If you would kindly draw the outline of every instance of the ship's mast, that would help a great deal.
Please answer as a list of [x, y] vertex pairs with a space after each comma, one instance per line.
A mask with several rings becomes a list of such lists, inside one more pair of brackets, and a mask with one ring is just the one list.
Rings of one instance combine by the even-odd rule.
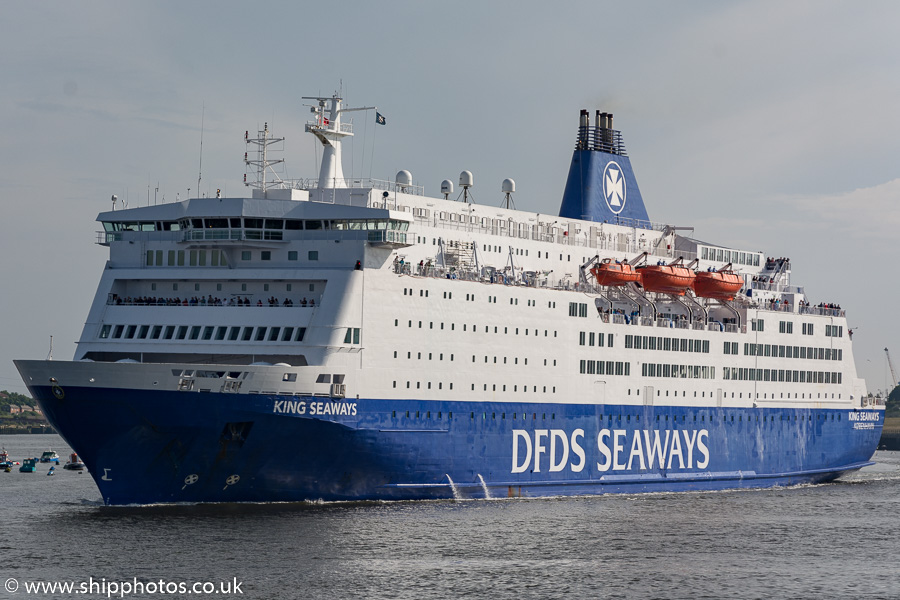
[[[254, 144], [257, 146], [257, 156], [256, 160], [250, 159], [249, 152], [245, 152], [244, 161], [246, 166], [255, 166], [257, 170], [257, 178], [255, 182], [247, 181], [247, 174], [244, 175], [244, 185], [260, 189], [262, 197], [266, 197], [267, 183], [266, 179], [267, 171], [274, 165], [284, 162], [284, 159], [272, 160], [268, 160], [267, 151], [268, 146], [277, 143], [283, 142], [285, 138], [272, 138], [266, 122], [263, 130], [258, 132], [257, 138], [249, 138], [249, 131], [245, 131], [245, 142], [247, 145]], [[279, 185], [282, 181], [273, 170], [273, 175]]]
[[344, 188], [348, 186], [343, 174], [341, 156], [341, 144], [343, 139], [353, 135], [351, 123], [341, 123], [342, 114], [347, 112], [377, 109], [374, 107], [348, 108], [341, 108], [342, 99], [336, 94], [331, 97], [303, 97], [303, 99], [316, 100], [317, 104], [311, 106], [311, 111], [315, 116], [313, 121], [306, 124], [305, 131], [313, 134], [320, 140], [324, 147], [323, 155], [317, 187], [321, 189], [328, 188]]

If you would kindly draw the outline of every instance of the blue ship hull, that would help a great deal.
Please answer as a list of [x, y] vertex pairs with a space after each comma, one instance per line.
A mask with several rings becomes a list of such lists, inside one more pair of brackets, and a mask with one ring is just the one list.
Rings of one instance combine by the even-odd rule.
[[867, 465], [881, 435], [883, 411], [515, 403], [345, 399], [66, 387], [30, 386], [48, 419], [85, 462], [107, 504], [432, 499], [463, 497], [537, 496], [711, 490], [822, 482]]

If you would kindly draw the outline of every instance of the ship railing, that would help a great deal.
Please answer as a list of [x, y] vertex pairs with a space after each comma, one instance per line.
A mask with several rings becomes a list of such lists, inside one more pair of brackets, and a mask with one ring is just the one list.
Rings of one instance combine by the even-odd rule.
[[576, 143], [576, 150], [591, 150], [626, 156], [627, 154], [622, 137], [621, 131], [593, 126], [580, 126]]
[[97, 235], [96, 244], [101, 245], [107, 245], [113, 242], [122, 241], [123, 237], [123, 232], [115, 232], [97, 231], [96, 233]]
[[811, 306], [801, 306], [799, 310], [800, 314], [805, 314], [827, 316], [842, 317], [846, 317], [846, 311], [843, 309], [827, 307]]
[[[323, 188], [328, 189], [336, 188], [373, 189], [391, 192], [397, 192], [420, 196], [424, 196], [424, 186], [418, 185], [402, 185], [393, 181], [368, 178], [331, 178], [326, 181]], [[290, 184], [294, 189], [309, 190], [319, 189], [319, 179], [315, 178], [291, 180]], [[386, 208], [384, 200], [379, 197], [371, 203], [373, 208]], [[329, 194], [324, 194], [320, 201], [326, 201]]]
[[861, 398], [860, 403], [861, 408], [864, 408], [880, 406], [885, 406], [885, 398], [878, 396], [869, 395]]
[[283, 239], [283, 231], [277, 231], [251, 230], [237, 229], [187, 229], [182, 232], [182, 241], [229, 240], [233, 241], [254, 240], [270, 240], [279, 241]]
[[784, 302], [771, 300], [768, 300], [761, 303], [757, 306], [757, 309], [775, 312], [781, 312], [792, 313], [794, 312], [792, 304]]
[[[427, 221], [429, 226], [441, 229], [487, 235], [499, 238], [524, 239], [539, 241], [577, 248], [589, 248], [622, 255], [626, 258], [632, 257], [645, 251], [658, 258], [673, 259], [682, 256], [687, 262], [697, 257], [696, 252], [677, 251], [664, 245], [654, 248], [649, 240], [639, 238], [639, 232], [628, 236], [628, 240], [622, 241], [616, 236], [601, 231], [603, 224], [590, 225], [579, 233], [564, 231], [547, 231], [547, 225], [513, 222], [496, 219], [485, 219], [469, 214], [446, 213], [449, 215], [457, 215], [457, 219], [441, 218], [439, 212], [432, 212], [431, 216], [413, 215], [418, 221]], [[650, 222], [620, 219], [618, 225], [658, 230], [664, 229], [665, 225]], [[373, 207], [381, 208], [383, 202], [374, 202]]]

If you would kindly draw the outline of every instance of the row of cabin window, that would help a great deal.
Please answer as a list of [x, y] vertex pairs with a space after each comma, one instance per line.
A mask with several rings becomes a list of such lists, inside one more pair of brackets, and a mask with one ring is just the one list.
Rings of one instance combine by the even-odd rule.
[[[825, 333], [826, 337], [843, 337], [843, 326], [825, 325]], [[779, 333], [789, 334], [793, 334], [793, 323], [789, 321], [779, 321]], [[814, 335], [814, 323], [802, 323], [802, 335]], [[764, 321], [759, 319], [754, 321], [754, 331], [763, 331]]]
[[701, 259], [727, 263], [740, 264], [751, 266], [760, 266], [760, 255], [754, 253], [701, 246]]
[[[520, 386], [517, 384], [511, 385], [511, 391], [515, 393], [519, 392], [518, 388], [522, 387], [521, 393], [529, 393], [529, 386], [525, 385]], [[495, 392], [499, 391], [503, 392], [507, 392], [507, 384], [500, 384], [500, 388], [498, 391], [498, 384], [491, 384], [491, 390], [489, 391]], [[422, 382], [415, 382], [415, 389], [421, 389]], [[407, 380], [406, 385], [406, 389], [412, 389], [411, 382]], [[426, 389], [432, 389], [432, 382], [426, 382]], [[532, 393], [538, 393], [538, 386], [532, 386]], [[542, 386], [542, 393], [548, 393], [548, 389], [547, 386]], [[442, 383], [438, 381], [436, 389], [442, 389]], [[550, 393], [556, 394], [556, 387], [552, 386]], [[488, 384], [483, 384], [483, 391], [488, 391]], [[475, 391], [477, 385], [473, 383], [470, 390]], [[396, 379], [393, 383], [393, 387], [397, 389], [397, 382]], [[448, 389], [453, 390], [453, 384], [451, 382]], [[407, 417], [409, 417], [409, 411], [407, 411]], [[503, 419], [505, 419], [505, 413], [503, 413]], [[415, 416], [418, 418], [418, 411]], [[450, 413], [450, 418], [452, 418], [452, 413]]]
[[[737, 392], [737, 397], [735, 392], [731, 392], [730, 399], [743, 399], [743, 392]], [[769, 393], [763, 392], [761, 397], [759, 392], [755, 392], [755, 399], [768, 399]], [[794, 392], [793, 399], [806, 399], [806, 393]], [[788, 392], [786, 398], [784, 392], [779, 392], [779, 399], [791, 399], [791, 393]], [[634, 389], [634, 396], [641, 396], [641, 389]], [[754, 398], [754, 393], [747, 392], [748, 399]], [[817, 392], [817, 399], [822, 399], [822, 392]], [[661, 396], [661, 390], [657, 389], [656, 396]], [[700, 396], [706, 398], [706, 392], [702, 391]], [[665, 390], [665, 396], [668, 397], [670, 392], [669, 390]], [[698, 397], [697, 391], [693, 391], [693, 397]], [[775, 393], [771, 393], [771, 399], [775, 400]], [[724, 392], [723, 397], [728, 398], [728, 392]], [[628, 388], [628, 395], [632, 395], [632, 390]], [[682, 397], [686, 397], [686, 391], [682, 391]], [[831, 399], [835, 399], [835, 394], [831, 392]], [[713, 398], [713, 392], [710, 390], [709, 397]], [[841, 393], [838, 393], [836, 398], [841, 399]], [[812, 393], [810, 393], [808, 398], [813, 399]], [[673, 394], [677, 398], [677, 389]], [[828, 399], [828, 392], [823, 396]]]
[[604, 347], [604, 337], [607, 341], [606, 346], [612, 348], [614, 341], [614, 335], [610, 333], [608, 334], [589, 332], [579, 332], [579, 345], [583, 346], [587, 345], [592, 346]]
[[[536, 327], [533, 331], [534, 336], [540, 336], [540, 331]], [[463, 332], [468, 331], [468, 324], [463, 323], [462, 327]], [[500, 333], [498, 325], [493, 327], [493, 333]], [[503, 334], [509, 334], [509, 327], [503, 327]], [[484, 326], [485, 328], [484, 333], [490, 333], [490, 326]], [[477, 332], [477, 325], [473, 324], [471, 331], [473, 332]], [[413, 320], [408, 320], [408, 327], [413, 328]], [[418, 328], [423, 328], [423, 321], [418, 321]], [[429, 329], [434, 329], [434, 322], [429, 322]], [[549, 337], [549, 330], [544, 330], [544, 337]], [[441, 330], [445, 329], [445, 324], [441, 322], [439, 327]], [[524, 331], [524, 335], [529, 335], [530, 329], [526, 328]], [[395, 327], [399, 327], [399, 319], [395, 319]], [[450, 330], [455, 330], [455, 323], [451, 323]], [[514, 335], [519, 335], [519, 329], [517, 326]], [[554, 331], [554, 338], [557, 337], [557, 331]]]
[[[421, 360], [423, 357], [423, 352], [417, 352], [417, 360]], [[433, 353], [427, 353], [427, 360], [433, 360]], [[438, 353], [438, 360], [444, 360], [444, 353]], [[408, 350], [407, 355], [407, 359], [412, 359], [412, 352]], [[455, 355], [451, 353], [449, 356], [449, 360], [453, 362]], [[395, 359], [398, 358], [398, 351], [394, 351], [393, 356]]]
[[[215, 283], [216, 291], [219, 292], [223, 291], [223, 283]], [[179, 282], [172, 282], [172, 291], [179, 291]], [[241, 283], [241, 292], [248, 292], [248, 283]], [[263, 283], [263, 292], [270, 292], [270, 283]], [[158, 282], [151, 282], [151, 291], [157, 291]], [[288, 282], [285, 286], [285, 291], [290, 292], [292, 291], [292, 284]], [[194, 291], [201, 291], [201, 283], [194, 283]], [[315, 291], [315, 283], [309, 283], [309, 291]]]
[[[220, 250], [147, 250], [146, 255], [146, 266], [169, 266], [228, 267], [227, 252]], [[258, 258], [262, 261], [272, 261], [272, 251], [268, 250], [258, 251]], [[252, 261], [254, 256], [254, 251], [244, 249], [241, 253], [241, 261]], [[307, 261], [319, 261], [319, 251], [310, 249], [307, 253]], [[287, 261], [298, 261], [298, 251], [287, 251]]]
[[587, 307], [587, 303], [582, 303], [570, 302], [569, 305], [569, 313], [568, 313], [570, 317], [579, 317], [586, 318], [588, 313]]
[[642, 336], [635, 335], [625, 335], [625, 348], [688, 352], [699, 353], [710, 353], [709, 340], [692, 339], [672, 337]]
[[137, 222], [102, 222], [106, 232], [123, 231], [176, 231], [190, 229], [264, 229], [272, 231], [285, 230], [381, 230], [388, 229], [406, 231], [409, 225], [407, 221], [393, 220], [306, 220], [261, 218], [219, 217], [210, 217], [206, 218], [191, 218], [181, 219], [177, 222], [161, 221]]
[[[427, 411], [421, 411], [425, 413], [424, 418], [431, 419], [431, 410]], [[529, 413], [522, 412], [522, 420], [528, 420]], [[420, 411], [414, 411], [414, 418], [420, 419]], [[476, 412], [470, 412], [470, 420], [476, 419]], [[518, 420], [518, 412], [512, 413], [512, 420]], [[437, 419], [442, 419], [443, 411], [437, 411]], [[392, 418], [397, 419], [397, 410], [392, 411]], [[497, 413], [492, 411], [492, 420], [497, 420]], [[501, 421], [506, 419], [506, 413], [502, 412], [500, 417]], [[406, 418], [412, 418], [411, 411], [406, 411]], [[486, 412], [482, 412], [482, 420], [487, 420]], [[537, 413], [531, 413], [533, 420], [537, 420]], [[547, 420], [547, 414], [542, 412], [542, 420]], [[452, 419], [453, 415], [452, 410], [448, 413], [448, 419]], [[555, 420], [555, 413], [551, 413], [551, 420]], [[546, 385], [543, 392], [547, 391]], [[485, 383], [485, 391], [488, 389]], [[555, 393], [555, 386], [552, 391]], [[473, 388], [474, 391], [474, 383]]]
[[723, 379], [728, 380], [753, 381], [762, 381], [806, 383], [842, 384], [842, 373], [836, 372], [803, 371], [778, 369], [762, 369], [746, 368], [724, 367]]
[[[794, 414], [791, 420], [791, 415], [787, 415], [787, 420], [782, 413], [779, 420], [782, 421], [798, 421], [798, 415]], [[750, 418], [755, 416], [755, 422], [760, 422], [760, 415], [747, 415], [747, 422], [753, 422], [754, 420]], [[768, 420], [764, 414], [761, 421], [766, 422], [775, 422], [774, 415], [769, 415]], [[817, 414], [817, 421], [822, 420], [829, 421], [829, 415], [825, 415]], [[707, 414], [701, 414], [699, 421], [705, 423]], [[800, 418], [799, 421], [811, 421], [811, 415], [807, 415], [807, 419]], [[631, 422], [631, 415], [625, 415], [625, 422]], [[729, 415], [723, 415], [723, 422], [729, 422]], [[739, 414], [737, 421], [742, 423], [744, 415]], [[675, 422], [679, 421], [677, 415], [672, 415], [672, 421]], [[613, 422], [613, 414], [606, 417], [609, 422]], [[640, 422], [640, 414], [634, 415], [636, 422]], [[694, 413], [693, 418], [694, 423], [698, 421], [698, 415]], [[833, 412], [830, 416], [830, 421], [835, 421], [835, 415]], [[681, 422], [686, 422], [686, 415], [681, 415]], [[656, 421], [661, 422], [661, 415], [657, 414]], [[623, 421], [621, 414], [617, 416], [617, 421]], [[730, 422], [735, 422], [733, 413], [730, 417]], [[841, 421], [841, 414], [837, 414], [837, 421]], [[669, 422], [669, 415], [665, 415], [665, 422]], [[604, 415], [600, 414], [600, 421], [604, 421]], [[713, 423], [713, 415], [709, 415], [710, 417], [709, 421]]]
[[103, 339], [144, 339], [224, 341], [267, 341], [302, 342], [306, 332], [306, 327], [276, 326], [270, 327], [230, 326], [144, 325], [117, 325], [105, 324], [101, 327], [98, 338]]
[[694, 379], [715, 379], [715, 366], [663, 364], [642, 363], [642, 376], [649, 377], [681, 378]]
[[[792, 346], [766, 344], [744, 343], [744, 356], [755, 356], [825, 360], [842, 361], [842, 349], [836, 349], [816, 347]], [[725, 342], [725, 354], [737, 354], [737, 343], [731, 343]]]
[[612, 361], [580, 360], [580, 374], [619, 375], [630, 376], [630, 362]]

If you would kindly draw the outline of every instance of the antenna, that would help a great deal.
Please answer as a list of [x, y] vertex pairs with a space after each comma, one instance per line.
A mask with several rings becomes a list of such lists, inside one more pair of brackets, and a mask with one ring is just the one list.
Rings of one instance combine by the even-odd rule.
[[502, 185], [502, 191], [505, 196], [505, 200], [506, 208], [509, 209], [511, 204], [514, 209], [515, 208], [515, 204], [511, 194], [515, 192], [515, 183], [513, 179], [508, 178], [503, 180]]
[[474, 185], [473, 176], [470, 171], [462, 171], [460, 175], [459, 181], [459, 185], [463, 188], [463, 196], [464, 202], [468, 204], [470, 200], [469, 195], [469, 188]]
[[52, 361], [53, 343], [53, 337], [51, 334], [50, 339], [50, 345], [49, 352], [47, 358], [48, 361]]
[[[278, 143], [283, 143], [285, 138], [272, 138], [266, 121], [263, 130], [259, 131], [257, 138], [249, 138], [249, 130], [245, 131], [245, 142], [248, 148], [251, 143], [257, 146], [257, 156], [256, 160], [251, 159], [247, 150], [244, 154], [244, 162], [246, 167], [255, 166], [257, 170], [255, 183], [247, 180], [247, 174], [244, 175], [244, 185], [259, 189], [262, 197], [266, 197], [266, 190], [271, 185], [283, 185], [284, 183], [271, 167], [284, 162], [284, 159], [270, 160], [268, 156], [268, 146]], [[266, 181], [267, 171], [272, 171], [275, 181], [271, 184]]]
[[198, 193], [201, 188], [202, 168], [202, 152], [203, 138], [205, 115], [205, 101], [202, 106], [201, 121], [201, 127], [200, 150], [199, 164], [198, 173], [198, 186], [197, 184]]

